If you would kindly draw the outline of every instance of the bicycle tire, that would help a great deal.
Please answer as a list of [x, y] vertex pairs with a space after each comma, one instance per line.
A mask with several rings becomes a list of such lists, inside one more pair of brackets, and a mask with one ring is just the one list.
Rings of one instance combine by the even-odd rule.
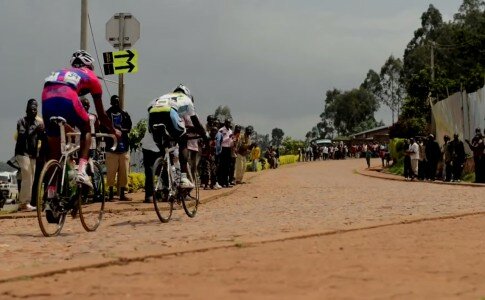
[[164, 191], [163, 188], [163, 174], [168, 177], [168, 172], [167, 165], [163, 157], [159, 157], [155, 162], [153, 168], [153, 201], [155, 210], [157, 215], [159, 219], [162, 223], [168, 223], [172, 215], [173, 209], [173, 198], [169, 196], [168, 190]]
[[104, 214], [105, 200], [105, 183], [103, 174], [100, 166], [97, 162], [93, 162], [93, 166], [94, 170], [89, 171], [93, 186], [93, 190], [86, 185], [82, 185], [80, 192], [77, 196], [78, 198], [78, 207], [80, 220], [84, 229], [89, 232], [95, 231], [99, 226], [102, 220]]
[[[60, 201], [62, 196], [60, 190], [62, 186], [62, 178], [63, 170], [60, 164], [57, 160], [49, 160], [44, 166], [39, 178], [37, 198], [37, 216], [40, 229], [45, 237], [58, 236], [64, 225], [66, 217], [66, 212], [58, 211]], [[48, 197], [48, 186], [55, 186], [55, 195], [52, 197]]]
[[195, 187], [186, 195], [182, 197], [182, 205], [184, 210], [188, 217], [193, 218], [194, 218], [197, 212], [198, 207], [200, 198], [199, 190], [199, 186], [200, 186], [198, 173], [197, 173], [191, 179]]

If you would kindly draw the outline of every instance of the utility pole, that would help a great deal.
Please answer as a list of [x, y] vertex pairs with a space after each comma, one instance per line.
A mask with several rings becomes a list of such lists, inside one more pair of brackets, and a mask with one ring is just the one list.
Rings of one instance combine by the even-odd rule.
[[81, 0], [81, 24], [80, 45], [80, 49], [83, 50], [87, 50], [87, 42], [88, 22], [88, 0]]
[[435, 79], [435, 75], [434, 60], [434, 51], [435, 43], [433, 40], [431, 43], [431, 63], [430, 61], [431, 69], [431, 82], [433, 83]]
[[[119, 16], [119, 49], [120, 51], [124, 50], [125, 30], [125, 17], [124, 13], [120, 13]], [[118, 94], [120, 105], [120, 107], [123, 111], [124, 107], [124, 76], [123, 74], [119, 74], [118, 87]]]
[[[431, 41], [431, 59], [430, 63], [431, 73], [431, 83], [433, 84], [435, 80], [435, 76], [434, 57], [434, 52], [435, 42], [433, 41]], [[431, 111], [431, 130], [435, 135], [436, 137], [436, 125], [432, 109], [433, 105], [433, 99], [431, 93], [431, 89], [428, 95], [428, 100], [430, 105]]]

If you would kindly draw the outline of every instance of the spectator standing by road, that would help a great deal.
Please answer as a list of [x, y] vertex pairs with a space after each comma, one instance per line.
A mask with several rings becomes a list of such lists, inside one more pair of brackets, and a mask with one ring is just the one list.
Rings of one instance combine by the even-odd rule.
[[444, 143], [442, 147], [442, 153], [444, 165], [443, 166], [443, 179], [448, 182], [451, 181], [452, 175], [452, 150], [450, 141], [450, 137], [446, 134], [444, 137]]
[[38, 155], [38, 145], [44, 131], [44, 124], [37, 116], [38, 102], [34, 99], [29, 99], [27, 103], [26, 115], [17, 121], [17, 139], [15, 147], [15, 155], [20, 169], [22, 181], [21, 187], [19, 195], [20, 210], [26, 210], [30, 211], [35, 210], [35, 206], [31, 205], [33, 184], [36, 166], [36, 159]]
[[418, 141], [419, 150], [418, 169], [418, 179], [420, 180], [424, 180], [426, 176], [427, 164], [426, 150], [426, 146], [422, 138], [419, 138]]
[[469, 140], [465, 140], [468, 145], [473, 152], [474, 165], [475, 177], [475, 183], [485, 183], [485, 175], [482, 168], [482, 164], [485, 147], [483, 134], [482, 136], [480, 128], [476, 128], [475, 135], [472, 139], [471, 144]]
[[[257, 172], [258, 170], [258, 162], [260, 159], [261, 154], [261, 150], [259, 146], [255, 143], [253, 143], [252, 146], [250, 157], [250, 158], [252, 162], [252, 170], [253, 172]], [[301, 152], [301, 148], [299, 148], [300, 150]]]
[[367, 163], [367, 168], [370, 168], [370, 163], [372, 152], [370, 147], [366, 144], [364, 145], [363, 146], [363, 150], [365, 153], [366, 165]]
[[195, 128], [191, 120], [191, 116], [185, 115], [183, 118], [187, 131], [187, 136], [188, 138], [187, 142], [188, 156], [188, 161], [191, 168], [191, 173], [193, 177], [198, 176], [197, 172], [200, 158], [199, 151], [199, 147], [198, 143], [199, 139], [194, 139], [197, 135]]
[[236, 147], [237, 153], [235, 175], [236, 184], [240, 184], [243, 183], [243, 179], [246, 168], [246, 163], [248, 154], [249, 154], [251, 142], [251, 136], [253, 132], [253, 127], [248, 125], [245, 129], [244, 134], [240, 136]]
[[459, 136], [456, 132], [454, 135], [454, 139], [451, 143], [452, 153], [453, 177], [452, 181], [460, 182], [461, 178], [462, 172], [466, 158], [463, 141], [459, 140]]
[[419, 151], [419, 146], [414, 138], [411, 138], [410, 141], [409, 149], [408, 151], [410, 155], [411, 165], [411, 180], [413, 180], [418, 174]]
[[328, 147], [325, 144], [322, 149], [323, 160], [327, 160], [328, 159], [329, 151]]
[[439, 144], [436, 142], [433, 134], [430, 134], [427, 141], [425, 151], [427, 162], [426, 178], [434, 181], [436, 177], [438, 163], [440, 160], [441, 156], [441, 152]]
[[408, 140], [406, 139], [403, 146], [404, 150], [403, 169], [403, 174], [406, 180], [410, 179], [412, 174], [411, 160], [409, 150], [410, 145]]
[[218, 145], [215, 146], [220, 149], [218, 171], [218, 181], [221, 186], [225, 188], [233, 187], [229, 183], [229, 179], [230, 167], [232, 156], [233, 137], [232, 124], [232, 119], [225, 119], [224, 126], [219, 129], [219, 138], [217, 138]]
[[235, 173], [236, 167], [236, 160], [238, 155], [237, 150], [237, 146], [239, 142], [239, 140], [241, 136], [241, 129], [242, 129], [240, 125], [235, 125], [232, 140], [233, 140], [231, 152], [231, 162], [229, 170], [229, 184], [233, 186], [236, 185]]
[[217, 127], [212, 127], [209, 131], [209, 139], [203, 143], [201, 154], [202, 158], [201, 159], [202, 174], [201, 175], [201, 185], [206, 189], [210, 188], [211, 189], [220, 189], [221, 187], [217, 182], [217, 177], [216, 154], [216, 136], [218, 132]]
[[141, 142], [142, 153], [143, 157], [143, 161], [145, 177], [145, 196], [144, 203], [151, 203], [153, 200], [153, 194], [154, 190], [153, 181], [153, 166], [156, 160], [163, 155], [159, 148], [154, 141], [152, 134], [147, 130]]
[[[107, 185], [109, 186], [109, 200], [114, 199], [114, 191], [115, 179], [117, 176], [117, 187], [119, 187], [119, 196], [121, 201], [132, 201], [125, 194], [128, 181], [128, 175], [130, 162], [129, 145], [129, 139], [128, 135], [132, 127], [132, 122], [129, 114], [121, 109], [118, 95], [113, 95], [110, 100], [111, 107], [106, 112], [109, 118], [112, 122], [114, 128], [120, 130], [122, 134], [121, 138], [118, 142], [117, 148], [114, 151], [110, 150], [106, 153], [107, 181]], [[110, 149], [112, 141], [108, 140], [107, 143], [107, 149]]]

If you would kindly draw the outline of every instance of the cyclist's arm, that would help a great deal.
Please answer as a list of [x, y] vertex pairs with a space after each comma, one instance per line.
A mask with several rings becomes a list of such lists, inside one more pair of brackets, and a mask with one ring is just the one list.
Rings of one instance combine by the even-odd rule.
[[207, 134], [205, 129], [203, 125], [201, 124], [199, 119], [197, 115], [196, 114], [190, 117], [190, 118], [194, 127], [194, 130], [204, 138], [206, 138]]

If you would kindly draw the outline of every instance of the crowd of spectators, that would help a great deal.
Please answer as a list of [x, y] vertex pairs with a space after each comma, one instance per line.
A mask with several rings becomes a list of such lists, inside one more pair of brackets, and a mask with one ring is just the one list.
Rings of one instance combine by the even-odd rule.
[[[215, 189], [228, 188], [244, 183], [244, 175], [248, 159], [253, 172], [258, 170], [258, 162], [267, 163], [271, 169], [279, 166], [279, 148], [271, 146], [262, 153], [261, 149], [251, 138], [253, 131], [252, 125], [243, 128], [238, 125], [234, 126], [229, 117], [222, 122], [213, 116], [208, 116], [206, 127], [208, 139], [189, 139], [189, 161], [192, 168], [192, 174], [200, 174], [201, 186], [205, 189]], [[460, 181], [466, 158], [464, 145], [456, 133], [452, 140], [445, 134], [441, 148], [431, 133], [427, 138], [419, 137], [405, 140], [404, 173], [405, 180], [429, 180]], [[26, 115], [19, 120], [17, 124], [15, 155], [8, 163], [19, 170], [19, 202], [21, 210], [34, 210], [36, 202], [36, 182], [44, 161], [41, 149], [42, 141], [45, 137], [44, 124], [41, 118], [37, 116], [37, 100], [31, 99], [27, 102]], [[106, 154], [107, 183], [109, 191], [108, 200], [114, 200], [114, 187], [120, 195], [118, 200], [131, 201], [126, 195], [130, 162], [130, 142], [128, 134], [133, 126], [129, 113], [121, 109], [118, 96], [113, 94], [107, 114], [114, 126], [122, 132], [122, 136], [115, 150], [108, 150]], [[380, 157], [383, 167], [388, 166], [391, 159], [387, 145], [375, 142], [369, 143], [349, 144], [338, 142], [321, 145], [312, 144], [304, 148], [298, 148], [298, 161], [308, 161], [365, 157], [368, 168], [372, 157]], [[141, 141], [145, 174], [145, 202], [151, 202], [153, 190], [153, 165], [156, 159], [161, 156], [160, 150], [148, 134]], [[473, 153], [476, 182], [485, 183], [485, 141], [478, 127], [472, 141], [466, 141]], [[96, 115], [90, 114], [92, 134], [101, 130]], [[81, 99], [83, 105], [89, 113], [89, 101]], [[185, 120], [187, 127], [191, 126], [190, 120]], [[111, 149], [109, 139], [105, 149]]]
[[377, 157], [381, 158], [383, 167], [388, 166], [391, 159], [386, 144], [374, 142], [368, 143], [347, 144], [342, 141], [321, 145], [311, 144], [305, 148], [298, 148], [299, 161], [309, 161], [335, 159], [334, 160], [350, 158], [370, 157]]

